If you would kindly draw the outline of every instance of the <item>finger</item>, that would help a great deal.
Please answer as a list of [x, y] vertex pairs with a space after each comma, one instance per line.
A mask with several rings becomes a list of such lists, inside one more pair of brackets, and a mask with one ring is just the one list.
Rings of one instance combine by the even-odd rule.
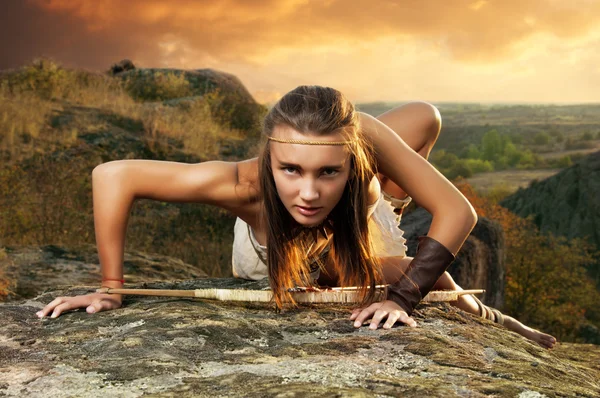
[[371, 306], [362, 310], [356, 318], [354, 324], [355, 327], [359, 327], [363, 325], [363, 324], [367, 319], [371, 318], [376, 309]]
[[392, 328], [394, 324], [395, 324], [399, 317], [399, 315], [395, 310], [394, 312], [390, 312], [386, 321], [382, 327], [382, 328], [387, 329], [388, 329]]
[[65, 302], [55, 307], [52, 313], [51, 318], [55, 318], [59, 316], [65, 311], [66, 311], [70, 310], [74, 308], [72, 304], [69, 302]]
[[412, 318], [409, 316], [408, 316], [406, 312], [400, 312], [399, 320], [404, 323], [407, 324], [412, 327], [416, 327], [417, 325], [416, 321]]
[[350, 315], [350, 320], [351, 320], [355, 319], [362, 310], [362, 308], [357, 308], [353, 310], [351, 316]]
[[86, 308], [86, 312], [90, 314], [107, 310], [114, 309], [116, 304], [113, 300], [107, 299], [96, 299]]
[[374, 330], [377, 329], [383, 318], [389, 314], [389, 312], [387, 311], [382, 310], [378, 310], [373, 317], [370, 324], [369, 328]]
[[51, 312], [53, 311], [56, 306], [63, 303], [65, 299], [64, 297], [58, 297], [45, 306], [42, 310], [39, 311], [35, 314], [40, 318], [42, 318], [46, 316]]

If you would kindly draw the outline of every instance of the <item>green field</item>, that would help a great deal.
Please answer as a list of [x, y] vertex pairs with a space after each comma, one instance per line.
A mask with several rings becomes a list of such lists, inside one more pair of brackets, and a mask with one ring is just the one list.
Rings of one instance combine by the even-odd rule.
[[[573, 164], [585, 156], [600, 149], [600, 104], [562, 105], [537, 104], [524, 105], [520, 104], [434, 103], [442, 115], [442, 130], [429, 159], [447, 178], [454, 179], [461, 176], [469, 181], [477, 190], [484, 192], [496, 185], [502, 185], [504, 190], [513, 191], [521, 187], [526, 187], [534, 179], [544, 179]], [[377, 116], [402, 103], [379, 103], [357, 104], [359, 110]]]

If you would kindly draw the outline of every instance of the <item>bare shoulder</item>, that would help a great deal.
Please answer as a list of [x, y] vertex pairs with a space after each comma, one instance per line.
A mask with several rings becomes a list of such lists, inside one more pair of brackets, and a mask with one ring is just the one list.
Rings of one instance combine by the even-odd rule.
[[238, 183], [241, 185], [246, 185], [258, 188], [260, 184], [259, 185], [258, 170], [258, 158], [254, 158], [246, 160], [240, 161], [236, 163], [237, 169]]
[[237, 174], [236, 196], [242, 199], [238, 206], [233, 212], [254, 228], [258, 228], [260, 224], [261, 199], [259, 173], [258, 158], [253, 158], [247, 160], [236, 162]]

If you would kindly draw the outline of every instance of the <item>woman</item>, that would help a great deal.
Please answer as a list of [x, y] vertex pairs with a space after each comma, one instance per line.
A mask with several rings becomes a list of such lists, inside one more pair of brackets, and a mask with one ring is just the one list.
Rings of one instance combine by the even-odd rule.
[[[211, 161], [197, 164], [136, 160], [109, 162], [96, 167], [92, 173], [95, 227], [104, 287], [119, 288], [123, 285], [122, 263], [127, 220], [134, 199], [144, 198], [173, 202], [200, 202], [222, 207], [237, 216], [232, 262], [234, 276], [250, 279], [269, 278], [277, 307], [294, 300], [288, 288], [309, 284], [359, 287], [360, 304], [349, 317], [357, 328], [370, 318], [370, 328], [375, 329], [384, 320], [383, 328], [389, 329], [398, 321], [415, 327], [417, 322], [410, 316], [417, 303], [431, 290], [462, 290], [445, 271], [475, 225], [478, 218], [467, 199], [426, 160], [440, 132], [441, 123], [437, 108], [425, 103], [412, 103], [392, 110], [376, 118], [360, 112], [337, 90], [318, 86], [301, 86], [287, 94], [270, 110], [263, 123], [264, 146], [260, 157], [240, 162]], [[402, 209], [412, 198], [434, 216], [427, 236], [421, 237], [415, 258], [407, 257], [401, 230], [397, 228]], [[550, 349], [557, 340], [484, 305], [473, 295], [463, 295], [453, 304], [462, 309], [498, 322]], [[82, 296], [57, 298], [38, 313], [38, 317], [56, 317], [65, 311], [85, 307], [89, 314], [121, 307], [122, 296], [94, 293]], [[389, 284], [384, 301], [376, 301], [375, 288], [379, 284]]]

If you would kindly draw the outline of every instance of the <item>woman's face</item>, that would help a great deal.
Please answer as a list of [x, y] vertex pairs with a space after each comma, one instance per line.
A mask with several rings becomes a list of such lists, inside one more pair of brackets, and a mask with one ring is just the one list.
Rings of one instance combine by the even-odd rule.
[[[306, 226], [315, 226], [320, 224], [337, 204], [343, 194], [350, 172], [350, 156], [346, 146], [293, 144], [270, 141], [271, 162], [274, 179], [279, 197], [288, 211], [299, 224]], [[288, 126], [276, 126], [273, 132], [273, 137], [283, 139], [330, 141], [343, 141], [346, 139], [340, 134], [334, 134], [326, 136], [321, 136], [302, 134]]]

